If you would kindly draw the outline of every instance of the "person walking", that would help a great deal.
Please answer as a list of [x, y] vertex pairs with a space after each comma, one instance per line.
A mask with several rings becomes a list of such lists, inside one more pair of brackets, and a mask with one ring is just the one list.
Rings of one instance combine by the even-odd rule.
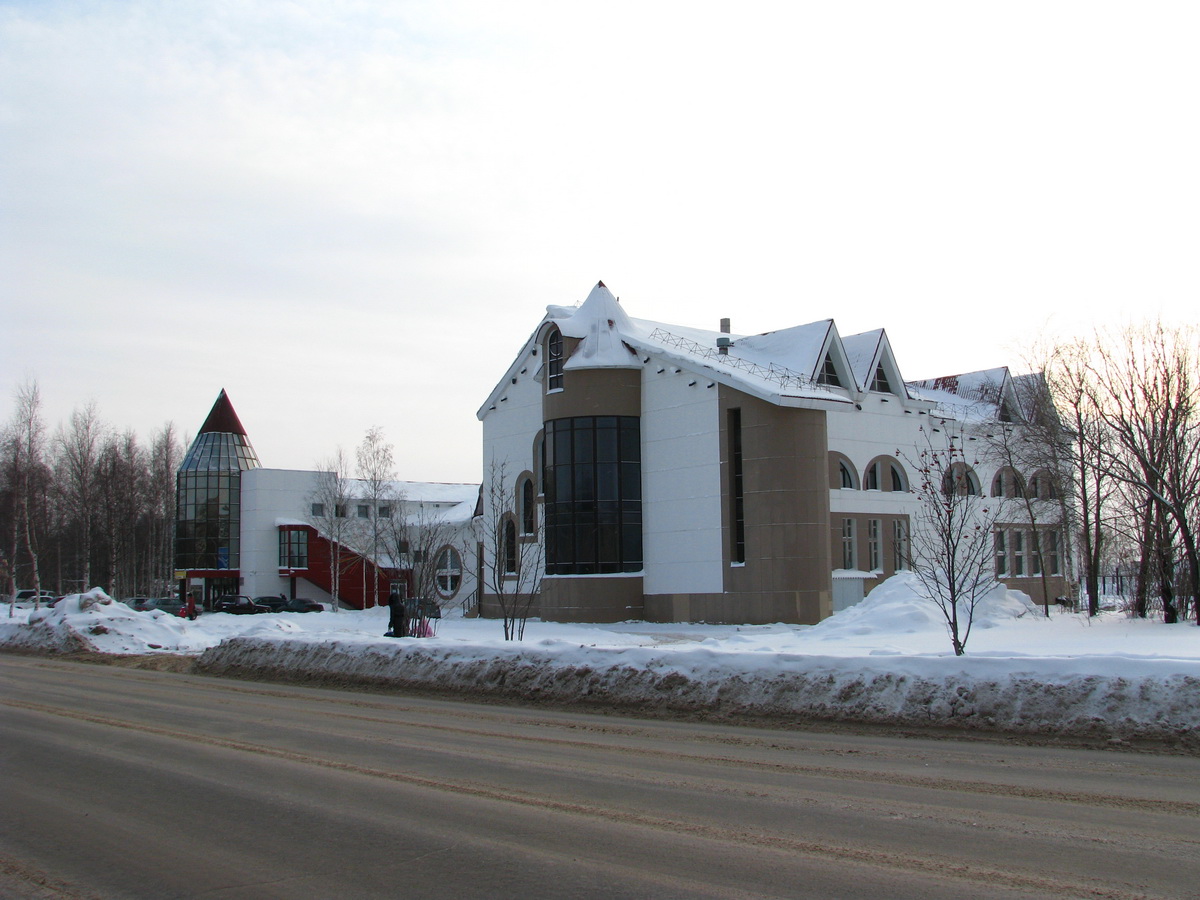
[[405, 637], [407, 633], [407, 624], [404, 603], [398, 591], [392, 590], [388, 597], [389, 617], [389, 629], [388, 636], [395, 637]]

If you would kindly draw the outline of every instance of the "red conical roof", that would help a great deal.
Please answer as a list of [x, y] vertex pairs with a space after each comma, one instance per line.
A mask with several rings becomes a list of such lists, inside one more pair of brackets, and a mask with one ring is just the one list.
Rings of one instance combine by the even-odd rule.
[[230, 401], [224, 389], [222, 389], [219, 395], [198, 434], [217, 433], [238, 434], [243, 436], [247, 434]]

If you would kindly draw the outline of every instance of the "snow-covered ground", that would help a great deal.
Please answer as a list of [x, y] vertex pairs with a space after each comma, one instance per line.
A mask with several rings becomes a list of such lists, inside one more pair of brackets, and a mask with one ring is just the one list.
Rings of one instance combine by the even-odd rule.
[[498, 620], [443, 618], [434, 638], [396, 640], [385, 637], [387, 610], [241, 616], [207, 613], [193, 622], [160, 612], [136, 612], [96, 591], [63, 599], [53, 609], [0, 611], [0, 648], [58, 652], [86, 650], [115, 654], [195, 654], [198, 671], [493, 692], [565, 702], [580, 701], [717, 714], [853, 720], [909, 726], [944, 726], [1121, 739], [1152, 738], [1200, 748], [1200, 629], [1193, 624], [1166, 625], [1113, 613], [1090, 620], [1084, 615], [1056, 612], [1048, 619], [1019, 592], [995, 591], [977, 612], [965, 657], [954, 658], [938, 608], [915, 594], [909, 578], [900, 575], [877, 588], [867, 600], [814, 626], [653, 624], [571, 625], [529, 621], [523, 643], [504, 642]]

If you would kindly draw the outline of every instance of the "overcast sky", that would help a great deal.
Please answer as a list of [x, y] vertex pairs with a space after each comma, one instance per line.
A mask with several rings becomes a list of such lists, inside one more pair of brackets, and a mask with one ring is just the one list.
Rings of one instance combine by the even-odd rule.
[[147, 437], [169, 419], [191, 436], [225, 387], [265, 466], [308, 469], [340, 445], [351, 451], [374, 424], [395, 444], [400, 478], [470, 482], [480, 478], [479, 406], [550, 304], [577, 304], [603, 278], [633, 317], [711, 328], [728, 315], [736, 333], [754, 333], [834, 317], [842, 334], [886, 327], [907, 380], [1019, 362], [1030, 339], [1150, 316], [1193, 321], [1200, 288], [1200, 13], [1194, 3], [662, 2], [259, 2], [244, 0], [0, 3], [0, 422], [9, 420], [16, 384], [36, 378], [51, 429], [90, 399], [110, 425]]

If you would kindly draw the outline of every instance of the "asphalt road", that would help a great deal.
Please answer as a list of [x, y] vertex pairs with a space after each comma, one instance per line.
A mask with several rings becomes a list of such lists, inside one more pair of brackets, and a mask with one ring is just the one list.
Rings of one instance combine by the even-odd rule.
[[941, 897], [1200, 897], [1200, 760], [1195, 757], [726, 726], [247, 682], [0, 654], [0, 897], [409, 898]]

